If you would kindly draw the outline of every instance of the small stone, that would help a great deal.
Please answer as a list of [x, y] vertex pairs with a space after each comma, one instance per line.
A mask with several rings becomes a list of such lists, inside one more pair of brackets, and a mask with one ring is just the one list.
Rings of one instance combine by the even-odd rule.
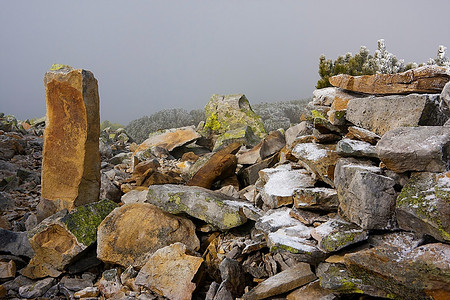
[[373, 158], [378, 158], [378, 153], [377, 155], [376, 147], [366, 142], [355, 140], [348, 139], [344, 138], [337, 143], [336, 148], [336, 153], [341, 156], [350, 157]]
[[201, 257], [190, 255], [186, 246], [181, 243], [175, 243], [171, 245], [160, 249], [153, 254], [142, 268], [136, 278], [136, 285], [142, 285], [163, 296], [172, 299], [191, 299], [193, 292], [197, 286], [192, 281], [199, 268], [203, 261]]
[[14, 261], [12, 260], [8, 261], [10, 262], [6, 262], [0, 261], [0, 280], [14, 278], [16, 273], [16, 265]]
[[304, 263], [300, 263], [267, 279], [248, 292], [241, 297], [246, 300], [257, 299], [262, 299], [281, 294], [289, 291], [306, 284], [316, 279], [317, 277], [311, 271], [309, 264]]
[[312, 225], [317, 222], [325, 222], [330, 218], [326, 215], [322, 216], [318, 213], [312, 212], [307, 210], [297, 209], [293, 208], [289, 213], [291, 217], [296, 219], [306, 225]]
[[350, 126], [348, 129], [349, 133], [348, 131], [347, 137], [351, 139], [357, 139], [363, 141], [364, 141], [373, 145], [376, 145], [378, 141], [382, 138], [378, 135], [366, 129], [355, 126]]
[[39, 297], [43, 295], [53, 286], [55, 282], [55, 278], [46, 278], [29, 285], [23, 286], [19, 288], [19, 295], [24, 298], [35, 298]]
[[300, 188], [295, 191], [293, 196], [294, 200], [294, 208], [317, 210], [330, 211], [336, 211], [338, 207], [339, 203], [337, 193], [335, 189], [327, 188], [321, 188]]
[[78, 291], [74, 293], [74, 298], [78, 299], [83, 298], [87, 298], [98, 297], [100, 294], [99, 288], [97, 287], [87, 287], [82, 290]]
[[92, 287], [94, 285], [93, 284], [92, 280], [80, 278], [71, 278], [67, 276], [66, 276], [61, 279], [60, 283], [64, 285], [68, 290], [76, 292], [84, 289], [88, 287]]

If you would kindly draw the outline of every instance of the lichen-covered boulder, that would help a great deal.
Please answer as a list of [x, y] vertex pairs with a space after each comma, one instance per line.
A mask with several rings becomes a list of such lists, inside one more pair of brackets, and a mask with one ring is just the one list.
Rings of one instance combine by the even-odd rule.
[[36, 227], [28, 233], [30, 242], [35, 254], [26, 268], [21, 271], [22, 275], [32, 278], [40, 278], [48, 276], [54, 277], [58, 277], [67, 265], [73, 262], [73, 259], [84, 250], [95, 243], [97, 239], [97, 228], [102, 221], [118, 204], [108, 200], [103, 200], [98, 202], [88, 204], [78, 207], [70, 212], [63, 210], [45, 219]]
[[438, 240], [450, 243], [450, 172], [438, 173], [419, 172], [413, 174], [408, 182], [403, 188], [397, 199], [397, 220], [399, 227], [405, 230], [410, 230], [420, 234], [428, 234]]
[[252, 128], [250, 126], [246, 126], [227, 131], [223, 134], [219, 135], [214, 145], [213, 151], [217, 151], [233, 143], [240, 143], [238, 144], [251, 147], [255, 146], [260, 142], [260, 138], [256, 136], [253, 132]]
[[244, 94], [230, 95], [219, 95], [215, 94], [211, 98], [205, 108], [206, 122], [203, 130], [206, 135], [214, 134], [219, 135], [231, 130], [246, 126], [250, 126], [254, 134], [260, 138], [263, 138], [266, 134], [262, 120], [251, 108], [250, 104]]
[[109, 263], [117, 264], [127, 267], [131, 265], [135, 267], [142, 267], [155, 251], [176, 242], [181, 242], [187, 246], [190, 250], [198, 250], [200, 243], [195, 233], [195, 226], [189, 219], [182, 217], [169, 214], [163, 211], [157, 207], [148, 203], [130, 203], [117, 208], [108, 215], [99, 226], [98, 231], [97, 256], [100, 260]]
[[189, 215], [213, 225], [221, 230], [225, 230], [242, 225], [248, 220], [244, 213], [242, 203], [250, 207], [252, 205], [247, 202], [243, 202], [238, 199], [233, 198], [217, 192], [214, 192], [204, 188], [193, 186], [168, 185], [154, 185], [149, 187], [147, 198], [147, 202], [157, 206], [168, 213], [177, 214], [185, 213]]

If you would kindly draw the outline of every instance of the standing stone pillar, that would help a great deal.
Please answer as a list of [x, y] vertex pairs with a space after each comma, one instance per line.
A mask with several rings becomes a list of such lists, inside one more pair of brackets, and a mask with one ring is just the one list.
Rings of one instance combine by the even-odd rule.
[[53, 65], [49, 72], [45, 73], [44, 80], [46, 92], [47, 122], [44, 135], [41, 188], [41, 201], [38, 208], [38, 219], [42, 219], [56, 212], [66, 208], [70, 211], [76, 207], [89, 203], [98, 201], [100, 188], [100, 165], [99, 142], [100, 125], [99, 110], [99, 99], [97, 81], [91, 72], [83, 69], [76, 69], [63, 65]]

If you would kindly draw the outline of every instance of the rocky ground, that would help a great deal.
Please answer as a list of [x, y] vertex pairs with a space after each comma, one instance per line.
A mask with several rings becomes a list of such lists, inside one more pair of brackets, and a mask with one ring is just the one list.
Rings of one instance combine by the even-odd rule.
[[[187, 127], [153, 133], [144, 143], [138, 145], [123, 131], [104, 130], [100, 135], [101, 171], [100, 201], [58, 212], [41, 221], [39, 209], [44, 122], [20, 122], [9, 116], [0, 117], [0, 296], [9, 299], [237, 299], [448, 299], [450, 295], [450, 132], [449, 122], [450, 83], [431, 94], [414, 93], [414, 81], [423, 91], [431, 76], [439, 77], [438, 84], [448, 82], [449, 77], [436, 69], [416, 73], [409, 85], [399, 84], [399, 78], [367, 79], [338, 80], [337, 87], [316, 90], [298, 125], [266, 134], [260, 118], [253, 113], [244, 95], [213, 96], [205, 109], [207, 120], [197, 128]], [[358, 85], [365, 87], [368, 79], [377, 95], [359, 94]]]

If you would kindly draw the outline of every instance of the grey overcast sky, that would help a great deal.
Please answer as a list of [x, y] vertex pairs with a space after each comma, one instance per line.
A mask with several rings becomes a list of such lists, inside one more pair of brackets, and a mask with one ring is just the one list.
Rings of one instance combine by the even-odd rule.
[[444, 0], [327, 0], [267, 1], [263, 0], [193, 1], [105, 1], [36, 1], [0, 0], [0, 111], [23, 119], [43, 116], [45, 112], [45, 92], [42, 77], [54, 62], [91, 70], [98, 81], [101, 107], [101, 119], [126, 124], [132, 120], [164, 109], [183, 108], [187, 110], [203, 108], [212, 94], [244, 93], [252, 103], [299, 99], [311, 96], [318, 78], [318, 61], [321, 54], [333, 59], [347, 52], [357, 53], [361, 45], [367, 46], [372, 55], [379, 39], [384, 37], [388, 51], [403, 59], [420, 63], [435, 57], [439, 45], [450, 47], [450, 0]]

